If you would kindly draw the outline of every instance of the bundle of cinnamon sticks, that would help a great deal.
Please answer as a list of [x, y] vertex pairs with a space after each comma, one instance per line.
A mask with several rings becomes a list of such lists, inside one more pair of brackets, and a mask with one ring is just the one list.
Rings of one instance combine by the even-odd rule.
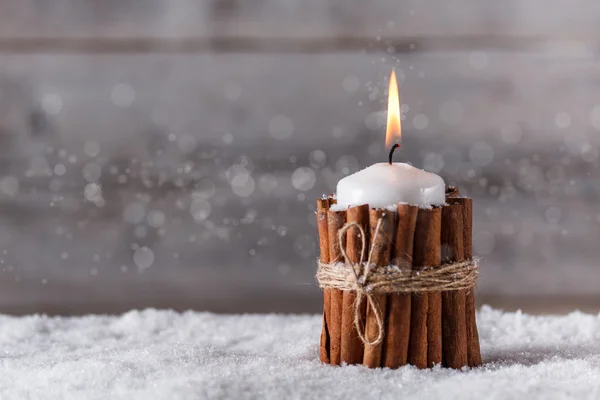
[[[439, 364], [452, 368], [473, 367], [482, 364], [475, 316], [474, 290], [459, 290], [439, 292], [374, 294], [373, 299], [377, 308], [383, 318], [383, 340], [376, 345], [364, 344], [357, 331], [355, 321], [357, 292], [325, 288], [323, 322], [320, 350], [320, 361], [333, 365], [348, 364], [362, 364], [371, 368], [383, 367], [396, 368], [408, 364], [424, 369]], [[393, 265], [406, 270], [418, 270], [424, 267], [439, 267], [446, 263], [452, 263], [472, 259], [472, 201], [468, 198], [459, 198], [456, 189], [447, 192], [447, 204], [441, 207], [423, 208], [399, 203], [395, 210], [369, 208], [368, 204], [341, 210], [330, 207], [336, 203], [333, 196], [316, 200], [321, 263], [344, 262], [340, 245], [344, 246], [346, 256], [352, 264], [361, 263], [361, 247], [365, 242], [370, 252], [370, 263], [379, 266]], [[359, 306], [359, 316], [368, 344], [380, 332], [374, 309], [363, 300]], [[346, 224], [354, 224], [345, 231], [345, 241], [338, 240], [338, 234]]]

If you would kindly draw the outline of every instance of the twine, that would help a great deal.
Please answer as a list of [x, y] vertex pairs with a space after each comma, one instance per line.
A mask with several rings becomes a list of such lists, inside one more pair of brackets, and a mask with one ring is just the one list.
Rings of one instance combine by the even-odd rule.
[[[359, 337], [364, 344], [374, 346], [382, 342], [384, 335], [383, 318], [381, 310], [373, 295], [393, 293], [419, 293], [436, 292], [472, 289], [476, 284], [478, 273], [477, 259], [445, 264], [440, 267], [425, 267], [419, 270], [412, 270], [395, 265], [382, 266], [375, 266], [371, 261], [372, 256], [375, 245], [372, 245], [366, 263], [363, 263], [366, 249], [366, 235], [361, 225], [357, 223], [350, 223], [341, 228], [338, 234], [339, 247], [345, 262], [319, 263], [316, 277], [320, 287], [324, 289], [336, 289], [346, 291], [353, 291], [357, 293], [354, 305], [354, 324]], [[360, 262], [356, 264], [351, 263], [345, 249], [344, 242], [345, 232], [354, 226], [359, 230], [362, 243], [360, 254]], [[378, 331], [377, 337], [373, 340], [366, 338], [365, 329], [360, 322], [360, 306], [364, 296], [367, 300], [367, 307], [371, 308], [376, 319]], [[373, 237], [377, 237], [383, 219], [379, 219]]]

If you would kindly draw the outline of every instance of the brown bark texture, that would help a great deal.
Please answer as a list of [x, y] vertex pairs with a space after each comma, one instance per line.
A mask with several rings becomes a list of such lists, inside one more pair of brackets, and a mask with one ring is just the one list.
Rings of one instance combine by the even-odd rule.
[[[466, 290], [461, 290], [443, 292], [442, 297], [442, 343], [444, 358], [444, 365], [452, 368], [459, 369], [468, 364], [467, 351], [467, 327], [465, 310], [466, 304]], [[464, 261], [462, 204], [455, 204], [442, 207], [442, 229], [441, 240], [443, 261], [448, 263]]]
[[[372, 267], [379, 267], [388, 266], [390, 262], [395, 224], [396, 212], [383, 209], [370, 209], [369, 213], [370, 219], [370, 234], [372, 250], [368, 256]], [[373, 296], [376, 310], [368, 306], [366, 315], [365, 334], [367, 341], [371, 342], [375, 340], [380, 332], [375, 313], [379, 314], [384, 322], [387, 306], [387, 295], [383, 294], [377, 294]], [[382, 367], [382, 356], [383, 342], [375, 345], [364, 344], [363, 365], [373, 368]], [[384, 334], [385, 324], [381, 327]]]
[[[320, 257], [320, 261], [324, 263], [329, 263], [329, 252], [328, 219], [329, 200], [326, 198], [321, 198], [317, 200], [317, 224], [319, 237]], [[329, 330], [330, 308], [331, 298], [329, 289], [324, 289], [324, 300], [323, 323], [320, 344], [320, 360], [325, 363], [330, 363], [330, 354], [329, 350], [330, 346], [330, 335]]]
[[[383, 366], [394, 369], [406, 364], [407, 360], [410, 334], [411, 312], [411, 294], [401, 293], [392, 293], [387, 296], [387, 313], [383, 352]], [[392, 248], [392, 259], [391, 264], [407, 270], [412, 270], [414, 236], [418, 211], [418, 207], [399, 203], [397, 207], [397, 214], [394, 244]]]
[[[475, 303], [474, 288], [467, 292], [466, 299], [467, 342], [468, 364], [471, 368], [482, 364], [482, 359], [480, 349], [479, 339], [476, 321], [476, 308]], [[451, 198], [447, 199], [449, 204], [462, 204], [463, 234], [463, 239], [464, 255], [465, 259], [470, 260], [473, 258], [472, 243], [472, 225], [473, 227], [472, 210], [473, 204], [471, 198], [457, 197], [459, 198]]]
[[[335, 365], [340, 365], [341, 361], [341, 340], [343, 291], [336, 289], [330, 289], [330, 312], [329, 325], [330, 347], [330, 364]], [[346, 222], [346, 211], [337, 211], [329, 210], [328, 217], [329, 251], [330, 262], [344, 262], [340, 248], [338, 234]]]
[[[409, 341], [408, 362], [419, 368], [426, 368], [442, 362], [441, 331], [441, 293], [436, 292], [428, 294], [416, 293], [412, 295], [411, 303], [411, 328]], [[413, 253], [413, 269], [418, 270], [427, 267], [439, 267], [441, 263], [441, 208], [433, 208], [429, 209], [419, 209], [416, 223]]]
[[[354, 324], [356, 293], [349, 291], [343, 291], [342, 318], [341, 343], [341, 361], [350, 364], [362, 364], [364, 347], [362, 342], [359, 337]], [[361, 205], [347, 209], [347, 223], [356, 223], [362, 227], [365, 235], [365, 242], [364, 257], [367, 257], [369, 246], [369, 205]], [[366, 260], [361, 260], [361, 252], [363, 240], [360, 231], [355, 227], [348, 228], [346, 239], [346, 252], [351, 264], [357, 264]], [[359, 317], [359, 323], [364, 324], [366, 305], [364, 300], [360, 306]]]

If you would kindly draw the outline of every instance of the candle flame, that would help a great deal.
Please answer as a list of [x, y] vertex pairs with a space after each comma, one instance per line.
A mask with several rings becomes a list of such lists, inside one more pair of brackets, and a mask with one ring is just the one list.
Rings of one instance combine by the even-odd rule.
[[398, 87], [395, 72], [396, 71], [392, 70], [389, 83], [388, 98], [387, 124], [386, 129], [386, 148], [390, 148], [395, 143], [400, 143], [402, 134], [401, 129], [400, 102], [399, 102]]

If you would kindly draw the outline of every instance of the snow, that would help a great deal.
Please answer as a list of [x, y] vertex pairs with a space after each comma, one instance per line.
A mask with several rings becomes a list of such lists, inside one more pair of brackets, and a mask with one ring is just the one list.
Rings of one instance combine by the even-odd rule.
[[132, 311], [120, 316], [50, 317], [37, 315], [20, 317], [0, 316], [0, 342], [3, 353], [0, 369], [0, 399], [202, 399], [206, 398], [269, 399], [296, 398], [345, 399], [360, 398], [405, 399], [558, 398], [600, 398], [600, 316], [574, 312], [566, 316], [532, 316], [520, 313], [507, 313], [484, 306], [478, 316], [480, 336], [485, 366], [471, 370], [456, 371], [439, 368], [421, 371], [409, 366], [396, 370], [383, 369], [371, 370], [358, 366], [332, 367], [320, 364], [317, 358], [321, 317], [314, 315], [218, 315], [209, 313], [160, 311], [156, 310]]

